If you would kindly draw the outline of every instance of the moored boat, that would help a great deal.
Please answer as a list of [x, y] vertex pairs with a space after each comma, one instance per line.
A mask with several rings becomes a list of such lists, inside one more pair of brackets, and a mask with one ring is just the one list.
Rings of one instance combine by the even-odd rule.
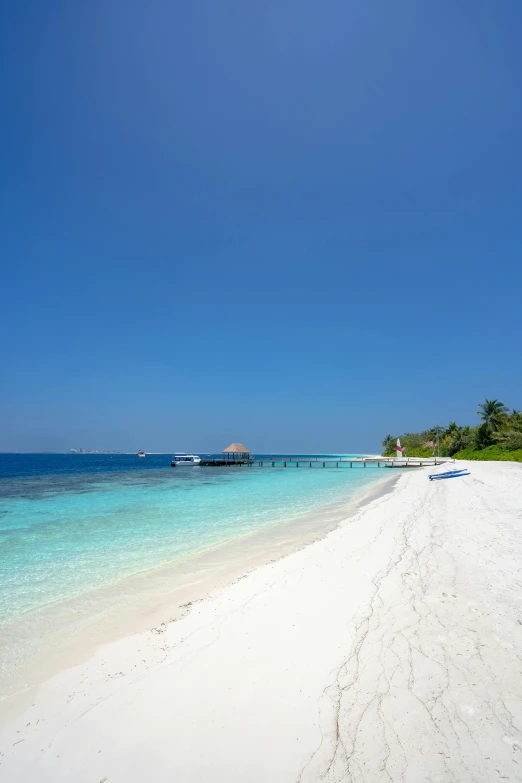
[[137, 453], [137, 456], [143, 458], [146, 456], [145, 452], [143, 450], [139, 450]]
[[181, 453], [173, 456], [171, 463], [171, 467], [178, 466], [176, 467], [182, 466], [199, 465], [201, 462], [201, 458], [197, 455]]

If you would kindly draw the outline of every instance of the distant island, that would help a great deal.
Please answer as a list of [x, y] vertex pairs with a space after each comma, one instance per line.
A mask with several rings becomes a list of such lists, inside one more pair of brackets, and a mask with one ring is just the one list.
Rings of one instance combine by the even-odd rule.
[[[522, 411], [514, 409], [510, 410], [502, 401], [486, 399], [478, 408], [478, 414], [482, 423], [475, 427], [467, 426], [460, 426], [455, 422], [450, 422], [446, 427], [436, 426], [419, 433], [405, 433], [400, 435], [402, 449], [405, 456], [420, 457], [427, 457], [440, 452], [440, 456], [449, 456], [453, 458], [485, 461], [492, 460], [513, 461], [522, 462]], [[382, 442], [383, 456], [395, 454], [397, 436], [387, 435]]]
[[73, 454], [121, 454], [125, 452], [110, 450], [97, 450], [85, 449], [79, 448], [81, 449], [71, 449], [66, 453]]

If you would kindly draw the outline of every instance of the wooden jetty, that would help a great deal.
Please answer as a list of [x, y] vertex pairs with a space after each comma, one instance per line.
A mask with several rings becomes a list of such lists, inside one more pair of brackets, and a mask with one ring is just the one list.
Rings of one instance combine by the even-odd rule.
[[298, 468], [302, 467], [317, 468], [332, 468], [343, 469], [364, 468], [368, 466], [390, 468], [411, 468], [435, 466], [451, 461], [450, 457], [410, 458], [404, 457], [398, 458], [376, 457], [344, 458], [324, 458], [320, 457], [304, 459], [292, 456], [288, 457], [282, 456], [259, 459], [252, 456], [248, 453], [244, 453], [239, 457], [201, 460], [200, 466], [229, 467], [254, 467], [265, 468], [269, 467], [276, 468]]
[[400, 458], [372, 457], [331, 459], [318, 457], [314, 459], [284, 458], [279, 460], [275, 459], [251, 460], [250, 464], [259, 467], [281, 467], [285, 468], [294, 467], [304, 467], [339, 468], [343, 469], [348, 468], [373, 466], [379, 468], [410, 468], [435, 466], [451, 460], [448, 458], [435, 457], [429, 458]]
[[208, 466], [221, 467], [229, 467], [249, 465], [253, 465], [253, 460], [247, 459], [242, 460], [236, 459], [201, 459], [199, 465], [204, 467]]

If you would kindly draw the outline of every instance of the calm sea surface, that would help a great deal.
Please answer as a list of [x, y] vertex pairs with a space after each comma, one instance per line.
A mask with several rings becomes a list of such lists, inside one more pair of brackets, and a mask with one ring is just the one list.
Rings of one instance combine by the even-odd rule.
[[[347, 501], [382, 477], [385, 472], [370, 468], [321, 469], [293, 468], [289, 469], [170, 467], [171, 455], [148, 455], [144, 460], [131, 455], [0, 454], [0, 631], [19, 626], [42, 611], [71, 599], [80, 601], [90, 593], [112, 587], [126, 578], [169, 564], [175, 566], [192, 555], [231, 540], [248, 537], [262, 529], [282, 524], [333, 503]], [[9, 644], [3, 654], [9, 657]]]

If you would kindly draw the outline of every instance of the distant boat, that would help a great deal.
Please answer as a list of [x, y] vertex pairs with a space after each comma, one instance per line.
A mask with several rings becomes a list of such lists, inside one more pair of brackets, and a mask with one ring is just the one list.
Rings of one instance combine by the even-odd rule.
[[141, 458], [145, 458], [146, 455], [144, 451], [143, 450], [139, 450], [137, 453], [137, 456]]
[[198, 455], [194, 455], [182, 453], [173, 456], [171, 463], [171, 467], [180, 466], [189, 466], [200, 465], [201, 459]]

